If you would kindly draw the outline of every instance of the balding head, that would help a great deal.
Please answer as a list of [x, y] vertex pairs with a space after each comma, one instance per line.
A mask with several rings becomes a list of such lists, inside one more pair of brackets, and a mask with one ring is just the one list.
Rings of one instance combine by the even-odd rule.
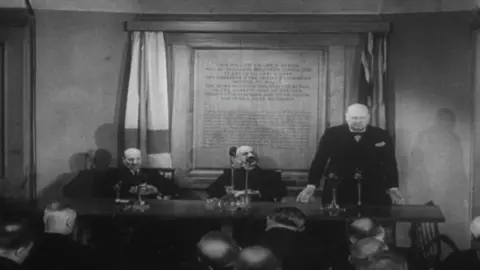
[[141, 152], [139, 149], [133, 148], [129, 148], [124, 151], [123, 164], [128, 168], [135, 171], [139, 169], [140, 169], [142, 162], [142, 157]]
[[383, 242], [385, 237], [385, 233], [384, 229], [380, 226], [373, 220], [367, 217], [363, 217], [356, 220], [351, 224], [349, 229], [350, 241], [353, 243], [361, 239], [369, 237], [373, 237]]
[[236, 270], [281, 270], [281, 263], [273, 254], [269, 249], [259, 246], [253, 246], [244, 249], [240, 252], [236, 268]]
[[214, 269], [227, 269], [232, 268], [237, 256], [239, 249], [240, 249], [235, 241], [230, 237], [220, 232], [216, 231], [211, 231], [202, 237], [202, 239], [198, 242], [197, 247], [198, 251], [198, 255], [200, 262]]
[[479, 217], [475, 217], [472, 221], [470, 225], [470, 230], [473, 237], [475, 239], [478, 241], [480, 241], [480, 215]]
[[375, 255], [381, 252], [388, 250], [387, 246], [381, 241], [373, 237], [368, 237], [366, 238], [360, 239], [360, 240], [353, 244], [352, 245], [350, 251], [351, 251], [351, 255], [353, 259], [365, 259], [370, 258]]
[[353, 104], [348, 107], [345, 115], [346, 119], [346, 121], [349, 126], [353, 131], [360, 132], [364, 130], [369, 123], [370, 121], [370, 113], [368, 107], [362, 104], [356, 103], [357, 104]]

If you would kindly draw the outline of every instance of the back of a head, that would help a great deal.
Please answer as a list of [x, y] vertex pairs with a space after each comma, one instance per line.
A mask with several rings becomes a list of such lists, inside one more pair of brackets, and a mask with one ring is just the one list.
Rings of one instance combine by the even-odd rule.
[[364, 238], [371, 237], [384, 238], [382, 237], [384, 233], [381, 227], [373, 220], [369, 218], [364, 217], [356, 220], [349, 226], [349, 236], [352, 243], [353, 243]]
[[369, 263], [368, 267], [361, 269], [368, 270], [408, 270], [408, 264], [406, 260], [402, 257], [398, 255], [391, 252], [381, 252], [373, 257], [370, 264]]
[[280, 261], [275, 257], [271, 251], [263, 247], [257, 246], [253, 246], [244, 249], [239, 253], [238, 259], [235, 270], [278, 270], [282, 269]]
[[352, 259], [355, 259], [362, 260], [370, 258], [382, 252], [387, 250], [387, 246], [381, 241], [373, 237], [369, 237], [361, 239], [360, 240], [352, 244], [350, 250]]
[[232, 269], [235, 262], [240, 249], [238, 245], [234, 239], [223, 233], [218, 231], [211, 231], [204, 235], [197, 245], [198, 257], [200, 262], [204, 265], [210, 267], [214, 269]]
[[290, 229], [294, 231], [302, 231], [305, 229], [306, 217], [304, 213], [299, 209], [295, 207], [280, 207], [275, 209], [273, 214], [267, 218], [267, 231], [269, 228], [280, 227]]

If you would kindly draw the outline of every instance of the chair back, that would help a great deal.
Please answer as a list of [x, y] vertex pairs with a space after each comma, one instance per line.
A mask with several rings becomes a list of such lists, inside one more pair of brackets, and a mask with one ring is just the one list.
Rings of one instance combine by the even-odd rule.
[[[423, 223], [412, 223], [409, 233], [412, 244], [412, 257], [414, 269], [434, 269], [441, 263], [442, 247], [442, 242], [448, 245], [452, 250], [456, 251], [459, 249], [456, 245], [448, 236], [441, 234], [437, 223], [431, 222], [425, 222]], [[428, 201], [425, 206], [431, 206], [435, 205], [433, 201]]]

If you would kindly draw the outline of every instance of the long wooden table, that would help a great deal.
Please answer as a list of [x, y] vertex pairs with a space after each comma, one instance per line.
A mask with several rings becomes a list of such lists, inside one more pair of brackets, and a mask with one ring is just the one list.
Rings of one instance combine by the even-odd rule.
[[144, 212], [137, 212], [129, 210], [124, 210], [126, 206], [117, 204], [112, 200], [82, 200], [62, 199], [61, 201], [68, 204], [77, 211], [78, 216], [105, 216], [128, 217], [151, 217], [161, 219], [212, 219], [225, 220], [251, 218], [258, 219], [262, 219], [271, 214], [276, 208], [284, 206], [292, 206], [302, 210], [309, 220], [348, 220], [355, 219], [359, 217], [370, 217], [379, 221], [396, 222], [411, 222], [420, 223], [427, 222], [440, 223], [445, 222], [445, 218], [441, 210], [438, 206], [414, 205], [397, 205], [389, 207], [371, 207], [365, 206], [361, 208], [355, 207], [347, 208], [345, 212], [341, 212], [335, 215], [325, 209], [322, 210], [318, 203], [310, 203], [306, 204], [293, 202], [289, 203], [266, 203], [260, 202], [251, 204], [248, 210], [241, 211], [233, 213], [216, 209], [207, 209], [205, 201], [198, 200], [172, 200], [168, 201], [152, 200], [148, 201], [151, 207]]

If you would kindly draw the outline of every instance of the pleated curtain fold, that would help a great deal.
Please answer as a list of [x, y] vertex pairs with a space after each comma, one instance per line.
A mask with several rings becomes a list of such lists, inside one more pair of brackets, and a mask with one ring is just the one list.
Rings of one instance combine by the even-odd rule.
[[387, 34], [381, 33], [369, 33], [365, 40], [366, 42], [361, 53], [361, 74], [359, 91], [360, 101], [370, 107], [372, 116], [372, 124], [384, 129], [388, 129], [388, 121], [392, 120], [387, 119], [386, 96], [387, 55]]
[[126, 99], [125, 126], [124, 135], [125, 140], [124, 145], [125, 149], [130, 148], [137, 148], [146, 153], [148, 158], [144, 159], [144, 166], [152, 168], [172, 168], [172, 163], [170, 145], [170, 124], [167, 67], [167, 62], [165, 42], [163, 32], [131, 32], [131, 40], [130, 59], [131, 59], [127, 94]]

